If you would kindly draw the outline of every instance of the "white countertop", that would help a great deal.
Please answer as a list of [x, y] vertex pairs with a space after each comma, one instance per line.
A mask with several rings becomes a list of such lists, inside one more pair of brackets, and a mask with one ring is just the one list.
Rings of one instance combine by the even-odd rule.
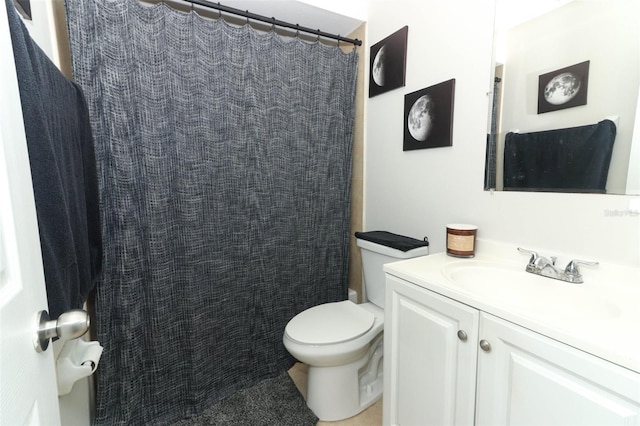
[[[488, 242], [482, 243], [474, 258], [466, 259], [452, 257], [442, 253], [390, 263], [384, 266], [384, 272], [514, 323], [634, 371], [640, 373], [640, 268], [603, 264], [593, 267], [580, 267], [584, 280], [584, 284], [573, 284], [528, 273], [524, 270], [529, 257], [517, 251], [516, 245]], [[447, 277], [445, 271], [450, 268], [497, 263], [513, 271], [515, 278], [522, 271], [522, 280], [528, 288], [521, 287], [516, 290], [534, 292], [535, 296], [514, 301], [513, 288], [500, 290], [489, 283], [482, 287], [486, 277], [478, 279], [477, 288], [467, 285], [463, 286]], [[566, 263], [557, 262], [563, 268]]]

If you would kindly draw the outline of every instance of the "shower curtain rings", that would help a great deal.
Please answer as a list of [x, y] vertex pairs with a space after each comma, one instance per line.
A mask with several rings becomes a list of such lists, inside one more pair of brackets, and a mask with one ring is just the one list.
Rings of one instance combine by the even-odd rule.
[[248, 13], [249, 15], [249, 11], [247, 10], [245, 11], [247, 16], [246, 24], [249, 25], [250, 23]]
[[299, 38], [299, 24], [296, 24], [296, 32], [295, 37], [298, 38]]
[[218, 2], [218, 10], [219, 14], [218, 19], [221, 19], [222, 17], [220, 5], [220, 2]]
[[339, 47], [340, 47], [340, 35], [338, 34], [337, 42], [336, 46]]
[[275, 32], [276, 28], [275, 21], [276, 21], [275, 17], [270, 18], [272, 19], [272, 26], [271, 31]]
[[317, 32], [317, 38], [316, 42], [319, 43], [320, 41], [320, 29], [318, 29]]

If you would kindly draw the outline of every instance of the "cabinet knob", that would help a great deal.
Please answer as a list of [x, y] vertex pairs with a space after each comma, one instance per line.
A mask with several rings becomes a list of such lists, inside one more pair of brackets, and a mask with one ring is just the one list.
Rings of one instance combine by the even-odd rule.
[[465, 342], [466, 342], [468, 337], [467, 333], [463, 330], [459, 330], [457, 333], [458, 338], [462, 341]]
[[491, 350], [491, 346], [489, 342], [488, 341], [483, 339], [483, 340], [480, 341], [479, 344], [480, 347], [483, 351], [488, 352]]

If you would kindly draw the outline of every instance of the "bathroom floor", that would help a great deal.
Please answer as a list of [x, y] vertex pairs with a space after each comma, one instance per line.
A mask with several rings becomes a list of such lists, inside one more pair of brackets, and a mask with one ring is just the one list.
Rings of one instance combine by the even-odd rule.
[[[343, 426], [377, 426], [382, 424], [382, 400], [380, 400], [361, 413], [348, 419], [340, 421], [332, 422], [319, 421], [316, 426], [326, 426], [330, 425]], [[304, 397], [306, 394], [307, 367], [304, 363], [296, 363], [289, 371], [290, 376], [301, 393]]]

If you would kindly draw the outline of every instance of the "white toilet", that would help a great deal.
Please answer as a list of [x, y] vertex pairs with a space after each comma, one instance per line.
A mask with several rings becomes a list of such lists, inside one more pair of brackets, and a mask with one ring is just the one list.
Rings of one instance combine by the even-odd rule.
[[386, 263], [425, 255], [429, 253], [428, 243], [383, 231], [356, 233], [357, 243], [361, 250], [365, 287], [365, 296], [368, 302], [360, 304], [346, 301], [322, 304], [303, 311], [290, 320], [286, 327], [283, 339], [285, 347], [294, 358], [308, 365], [307, 392], [306, 400], [309, 407], [320, 420], [329, 421], [341, 420], [356, 415], [381, 398], [383, 388], [382, 373], [385, 277], [382, 267]]

